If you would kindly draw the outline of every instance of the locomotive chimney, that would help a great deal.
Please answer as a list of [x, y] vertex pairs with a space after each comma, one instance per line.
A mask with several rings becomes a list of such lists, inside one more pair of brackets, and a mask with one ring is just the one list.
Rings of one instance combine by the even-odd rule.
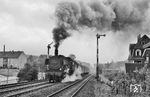
[[140, 33], [137, 37], [137, 42], [139, 42], [141, 38], [141, 34]]
[[58, 56], [58, 47], [59, 46], [55, 45], [55, 56]]

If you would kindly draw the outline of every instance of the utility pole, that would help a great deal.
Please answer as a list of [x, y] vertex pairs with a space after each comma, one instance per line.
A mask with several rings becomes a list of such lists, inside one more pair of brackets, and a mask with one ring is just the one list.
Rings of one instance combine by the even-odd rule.
[[3, 47], [4, 58], [3, 56], [3, 65], [7, 70], [7, 83], [8, 85], [9, 77], [9, 67], [8, 58], [5, 51], [5, 44]]
[[7, 71], [8, 69], [7, 74], [7, 85], [9, 82], [9, 64], [11, 64], [11, 59], [8, 60], [7, 58], [8, 62], [7, 63]]
[[97, 39], [97, 59], [96, 72], [96, 78], [98, 82], [99, 76], [99, 66], [98, 68], [99, 60], [99, 44], [98, 39], [102, 36], [106, 37], [105, 36], [107, 35], [103, 34], [101, 35], [99, 34], [96, 35]]

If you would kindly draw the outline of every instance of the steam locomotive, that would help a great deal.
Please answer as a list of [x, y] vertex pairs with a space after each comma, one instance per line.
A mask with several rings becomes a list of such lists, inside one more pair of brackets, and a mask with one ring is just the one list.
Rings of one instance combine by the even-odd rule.
[[82, 71], [82, 73], [87, 73], [89, 72], [89, 68], [85, 66], [84, 66], [81, 64], [77, 62], [69, 57], [66, 57], [62, 55], [58, 55], [58, 49], [55, 49], [55, 56], [52, 56], [46, 59], [45, 61], [46, 73], [46, 77], [49, 81], [50, 82], [60, 82], [67, 76], [65, 75], [69, 75], [69, 76], [73, 74], [75, 70], [75, 69], [80, 67]]

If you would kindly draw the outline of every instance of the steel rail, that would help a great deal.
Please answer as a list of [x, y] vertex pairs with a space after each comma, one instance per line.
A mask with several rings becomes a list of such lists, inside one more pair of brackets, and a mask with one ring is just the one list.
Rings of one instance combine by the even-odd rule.
[[51, 94], [46, 97], [51, 97], [56, 95], [65, 90], [77, 84], [78, 83], [79, 83], [87, 79], [91, 77], [92, 76], [87, 77], [86, 79], [82, 80], [75, 81], [75, 82], [70, 85], [67, 86]]
[[0, 90], [3, 89], [14, 87], [21, 86], [34, 83], [37, 83], [42, 82], [47, 80], [37, 80], [39, 81], [26, 82], [16, 83], [8, 84], [0, 85]]
[[56, 83], [54, 84], [47, 84], [49, 83], [46, 84], [41, 86], [25, 89], [27, 90], [24, 90], [16, 92], [6, 95], [4, 96], [7, 97], [17, 97], [26, 93], [34, 92], [35, 91], [45, 88], [50, 87], [56, 85]]
[[90, 77], [85, 81], [84, 81], [80, 87], [71, 95], [71, 97], [75, 97], [79, 92], [88, 82]]
[[29, 84], [24, 85], [20, 86], [16, 87], [18, 86], [7, 89], [4, 89], [0, 91], [0, 94], [8, 93], [9, 92], [16, 91], [29, 88], [34, 87], [41, 85], [47, 84], [49, 82], [48, 81], [42, 82], [41, 82]]

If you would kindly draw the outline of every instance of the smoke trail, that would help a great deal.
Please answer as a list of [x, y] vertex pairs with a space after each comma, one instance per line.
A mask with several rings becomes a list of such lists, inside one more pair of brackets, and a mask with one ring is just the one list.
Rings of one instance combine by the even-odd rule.
[[79, 17], [79, 10], [77, 5], [73, 3], [69, 2], [62, 2], [60, 3], [59, 3], [56, 9], [56, 13], [55, 11], [57, 19], [57, 25], [65, 28], [66, 29], [76, 29], [77, 23], [79, 21], [77, 21]]
[[61, 42], [65, 39], [71, 35], [62, 27], [56, 27], [58, 28], [54, 28], [53, 31], [53, 38], [55, 42], [55, 47], [58, 48]]
[[[112, 35], [117, 38], [114, 40], [119, 40], [121, 45], [125, 44], [127, 45], [129, 41], [126, 40], [131, 40], [132, 37], [142, 32], [143, 33], [148, 33], [150, 30], [150, 0], [87, 0], [89, 1], [76, 2], [76, 3], [69, 1], [71, 2], [60, 2], [57, 6], [55, 12], [57, 28], [54, 29], [62, 29], [60, 28], [64, 29], [62, 30], [53, 31], [54, 38], [56, 45], [54, 46], [59, 47], [60, 43], [68, 37], [71, 35], [66, 31], [71, 30], [82, 30], [79, 32], [82, 32], [86, 34], [88, 34], [86, 30], [85, 32], [84, 29], [88, 28], [89, 29], [93, 29], [93, 28], [97, 31], [90, 31], [93, 32], [104, 32]], [[64, 35], [66, 35], [64, 38], [60, 37]], [[73, 32], [77, 32], [75, 31], [70, 31]], [[119, 46], [118, 49], [120, 49]]]
[[79, 11], [77, 6], [75, 4], [67, 2], [63, 2], [57, 5], [59, 6], [56, 8], [56, 12], [54, 13], [56, 13], [57, 21], [57, 26], [59, 27], [54, 28], [53, 31], [53, 38], [55, 42], [55, 47], [58, 48], [61, 42], [66, 39], [66, 38], [70, 36], [70, 33], [67, 32], [68, 29], [74, 29], [78, 28], [76, 26], [77, 22], [76, 20], [78, 19], [76, 19], [78, 16]]
[[111, 6], [108, 6], [101, 2], [95, 1], [96, 2], [92, 2], [88, 4], [88, 6], [82, 3], [82, 2], [80, 3], [81, 9], [81, 16], [79, 20], [79, 25], [83, 26], [94, 27], [98, 30], [109, 29], [110, 29], [111, 23], [114, 20], [115, 16], [114, 12], [113, 11], [110, 7]]
[[[147, 5], [145, 4], [148, 4], [148, 0], [142, 1], [136, 1], [132, 0], [124, 2], [125, 1], [119, 0], [121, 1], [117, 0], [119, 1], [115, 0], [117, 1], [113, 3], [113, 7], [111, 8], [113, 8], [116, 15], [116, 17], [114, 21], [112, 23], [112, 28], [114, 28], [116, 30], [124, 30], [124, 28], [128, 28], [130, 26], [135, 27], [133, 28], [140, 27], [141, 25], [141, 24], [144, 20], [145, 15], [144, 15], [146, 10], [148, 9]], [[141, 11], [141, 7], [139, 6], [143, 6], [142, 10]]]
[[128, 30], [128, 28], [135, 28], [140, 27], [142, 30], [143, 24], [143, 22], [147, 20], [144, 19], [149, 19], [145, 17], [150, 9], [149, 6], [149, 0], [125, 0], [127, 1], [121, 0], [94, 0], [96, 1], [86, 2], [79, 2], [78, 4], [71, 2], [63, 2], [59, 3], [56, 9], [57, 24], [62, 26], [66, 28], [67, 29], [73, 29], [82, 28], [86, 26], [90, 28], [95, 28], [98, 30], [112, 30], [116, 32], [117, 31], [122, 30], [120, 31]]

